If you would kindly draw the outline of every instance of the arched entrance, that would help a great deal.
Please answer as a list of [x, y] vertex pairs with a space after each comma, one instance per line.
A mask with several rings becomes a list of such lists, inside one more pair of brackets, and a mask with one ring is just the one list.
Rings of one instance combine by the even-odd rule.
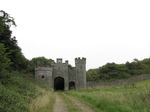
[[72, 81], [70, 82], [69, 83], [69, 90], [74, 90], [75, 88], [75, 83], [76, 82]]
[[56, 77], [54, 80], [54, 89], [55, 91], [60, 90], [62, 90], [63, 92], [64, 88], [64, 78], [60, 77]]

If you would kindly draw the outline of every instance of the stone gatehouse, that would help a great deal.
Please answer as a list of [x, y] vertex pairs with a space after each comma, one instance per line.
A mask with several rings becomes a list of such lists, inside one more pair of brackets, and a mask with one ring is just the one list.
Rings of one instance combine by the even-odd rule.
[[66, 90], [79, 89], [86, 88], [86, 58], [75, 58], [75, 67], [70, 66], [67, 60], [63, 63], [63, 62], [62, 58], [59, 58], [55, 61], [57, 62], [53, 61], [52, 62], [50, 67], [37, 66], [35, 69], [35, 76], [36, 80], [37, 80], [48, 85], [54, 89], [55, 90]]

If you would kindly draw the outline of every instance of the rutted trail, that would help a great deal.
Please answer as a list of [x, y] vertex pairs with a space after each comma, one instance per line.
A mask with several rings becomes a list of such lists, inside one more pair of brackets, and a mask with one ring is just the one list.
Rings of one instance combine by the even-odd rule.
[[53, 108], [53, 112], [68, 112], [67, 106], [65, 102], [59, 97], [57, 93], [55, 93], [55, 100]]
[[[57, 93], [56, 91], [55, 96], [55, 100], [52, 112], [95, 112], [92, 108], [87, 105], [83, 103], [77, 99], [62, 92], [61, 93]], [[69, 103], [68, 101], [69, 99]]]
[[96, 112], [94, 110], [87, 105], [83, 103], [77, 99], [64, 93], [62, 93], [62, 94], [70, 99], [82, 112]]

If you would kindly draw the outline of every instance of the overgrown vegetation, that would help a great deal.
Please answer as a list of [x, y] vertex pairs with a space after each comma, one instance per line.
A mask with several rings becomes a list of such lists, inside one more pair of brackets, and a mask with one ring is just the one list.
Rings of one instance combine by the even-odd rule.
[[[0, 112], [32, 112], [38, 112], [34, 107], [33, 105], [34, 105], [38, 104], [34, 102], [37, 97], [42, 97], [42, 98], [41, 102], [44, 98], [50, 98], [44, 101], [48, 101], [44, 103], [43, 102], [43, 107], [39, 106], [37, 110], [41, 110], [40, 112], [45, 112], [46, 108], [48, 108], [47, 111], [48, 112], [51, 107], [49, 106], [53, 101], [53, 92], [47, 87], [39, 83], [37, 83], [33, 80], [26, 79], [29, 78], [27, 75], [22, 75], [20, 74], [27, 73], [33, 74], [34, 68], [35, 67], [38, 60], [39, 60], [44, 64], [50, 64], [51, 60], [47, 59], [43, 57], [39, 57], [35, 58], [30, 61], [24, 57], [24, 56], [21, 51], [21, 49], [17, 44], [17, 42], [16, 37], [12, 37], [12, 32], [10, 29], [11, 26], [16, 26], [14, 19], [8, 14], [4, 11], [0, 10]], [[32, 107], [30, 106], [31, 104], [34, 108], [29, 108]]]
[[126, 86], [108, 87], [98, 88], [92, 89], [78, 90], [74, 91], [70, 91], [66, 92], [66, 93], [78, 98], [84, 101], [89, 103], [92, 106], [97, 109], [98, 112], [100, 111], [105, 112], [150, 112], [150, 80], [145, 80], [137, 83], [135, 83], [136, 87], [137, 88], [132, 88], [132, 86]]
[[27, 68], [25, 72], [27, 73], [34, 74], [34, 72], [35, 66], [36, 68], [38, 63], [38, 66], [46, 66], [44, 67], [49, 66], [51, 66], [52, 59], [48, 59], [44, 57], [38, 57], [34, 58], [32, 60], [28, 61], [28, 63]]
[[12, 17], [4, 11], [0, 10], [0, 69], [1, 71], [7, 68], [7, 71], [19, 71], [25, 73], [29, 73], [33, 74], [34, 69], [39, 60], [40, 61], [42, 65], [50, 65], [51, 61], [51, 59], [47, 59], [44, 57], [40, 57], [34, 58], [31, 60], [26, 59], [23, 54], [22, 55], [21, 49], [18, 45], [17, 41], [15, 36], [12, 36], [12, 31], [10, 29], [11, 26], [16, 26], [16, 24], [13, 17]]
[[54, 98], [54, 93], [51, 89], [50, 91], [48, 87], [48, 89], [43, 88], [39, 88], [38, 86], [38, 92], [39, 90], [41, 94], [39, 94], [41, 95], [37, 97], [33, 100], [32, 101], [30, 104], [30, 112], [51, 112], [52, 110], [52, 109], [54, 102], [55, 96]]
[[[14, 73], [9, 73], [6, 75], [10, 76], [5, 79], [1, 79], [0, 82], [0, 101], [1, 99], [0, 106], [0, 112], [32, 112], [29, 110], [31, 110], [30, 106], [31, 104], [33, 105], [35, 103], [31, 103], [38, 97], [42, 97], [44, 100], [44, 97], [49, 98], [47, 102], [44, 106], [46, 107], [48, 105], [47, 103], [53, 102], [53, 94], [52, 90], [51, 90], [46, 86], [42, 84], [38, 83], [33, 80], [28, 78], [28, 79], [24, 77], [15, 74], [17, 74], [16, 72]], [[38, 109], [40, 109], [44, 107], [42, 107], [40, 108], [40, 105]], [[34, 112], [38, 112], [36, 111], [31, 111]], [[41, 101], [42, 101], [41, 99], [40, 103], [41, 105]], [[51, 106], [50, 104], [49, 106]]]
[[132, 63], [127, 62], [124, 64], [108, 63], [107, 64], [103, 66], [98, 68], [99, 69], [91, 69], [87, 71], [87, 80], [97, 81], [101, 80], [102, 81], [109, 80], [113, 80], [127, 78], [131, 77], [135, 75], [138, 75], [150, 73], [150, 58], [146, 58], [148, 59], [145, 59], [141, 61], [140, 61], [136, 59], [135, 58], [133, 62], [130, 62]]

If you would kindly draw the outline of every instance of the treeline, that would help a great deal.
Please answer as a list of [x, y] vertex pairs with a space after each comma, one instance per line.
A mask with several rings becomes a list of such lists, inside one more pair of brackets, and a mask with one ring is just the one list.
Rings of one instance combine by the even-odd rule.
[[87, 71], [87, 80], [89, 81], [93, 80], [91, 81], [97, 81], [104, 80], [102, 81], [108, 80], [106, 81], [111, 80], [113, 80], [127, 78], [131, 77], [135, 75], [138, 75], [150, 73], [150, 58], [146, 58], [148, 59], [145, 59], [141, 61], [137, 60], [139, 59], [134, 59], [134, 61], [132, 62], [127, 62], [124, 64], [108, 63], [107, 64], [103, 66], [98, 68], [99, 69], [91, 69]]
[[[34, 58], [31, 60], [26, 59], [22, 52], [20, 47], [19, 47], [16, 39], [17, 38], [12, 36], [12, 31], [9, 29], [13, 26], [16, 26], [16, 24], [13, 17], [12, 17], [4, 11], [0, 10], [0, 112], [30, 112], [30, 105], [32, 101], [33, 100], [37, 97], [41, 95], [45, 95], [41, 92], [44, 91], [49, 91], [49, 88], [36, 82], [33, 78], [27, 76], [29, 75], [26, 74], [34, 74], [34, 68], [35, 68], [38, 61], [39, 61], [44, 65], [48, 65], [51, 63], [51, 59], [47, 59], [44, 57], [40, 57]], [[43, 91], [38, 91], [41, 89]]]
[[51, 59], [47, 59], [44, 57], [40, 57], [34, 58], [31, 60], [26, 59], [22, 52], [20, 47], [19, 47], [15, 36], [12, 37], [12, 31], [10, 30], [11, 26], [17, 27], [15, 26], [17, 26], [15, 22], [13, 17], [12, 17], [4, 11], [0, 10], [0, 77], [2, 78], [3, 75], [7, 72], [17, 71], [20, 72], [28, 74], [34, 74], [34, 69], [38, 61], [39, 61], [44, 65], [49, 65], [51, 63]]
[[[24, 74], [34, 74], [34, 69], [39, 61], [41, 65], [50, 65], [52, 59], [48, 59], [44, 57], [38, 57], [34, 58], [31, 60], [26, 59], [22, 52], [20, 46], [19, 48], [15, 35], [13, 38], [12, 36], [12, 32], [10, 29], [11, 26], [17, 26], [15, 22], [13, 17], [12, 17], [4, 11], [0, 10], [0, 79], [4, 79], [6, 72], [11, 72], [16, 71], [20, 72]], [[148, 58], [141, 61], [140, 61], [136, 59], [135, 58], [133, 62], [127, 62], [124, 64], [108, 63], [105, 65], [96, 69], [92, 69], [87, 71], [87, 80], [110, 80], [132, 77], [130, 76], [143, 74], [148, 73], [150, 73], [150, 58]]]

